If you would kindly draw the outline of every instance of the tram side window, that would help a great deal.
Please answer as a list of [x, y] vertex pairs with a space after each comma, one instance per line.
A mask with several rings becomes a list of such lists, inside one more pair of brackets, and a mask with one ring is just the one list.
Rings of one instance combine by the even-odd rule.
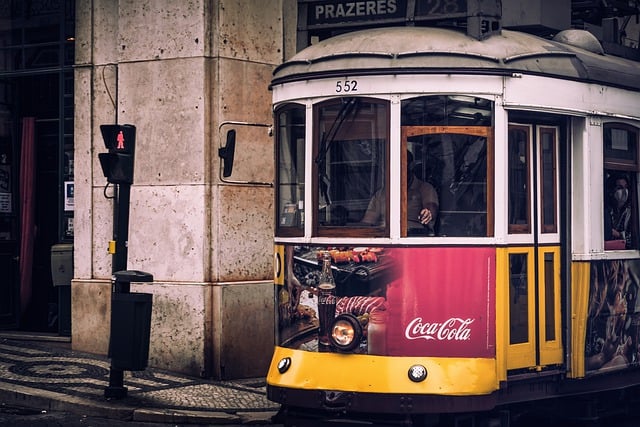
[[[352, 97], [324, 102], [317, 105], [314, 111], [314, 176], [317, 180], [314, 184], [314, 204], [316, 211], [314, 226], [315, 235], [388, 236], [388, 176], [387, 165], [389, 138], [389, 115], [388, 102], [380, 100]], [[378, 200], [376, 218], [370, 222], [362, 221], [372, 200]]]
[[[424, 195], [419, 196], [413, 192], [415, 185], [409, 183], [403, 190], [402, 212], [406, 217], [406, 236], [475, 237], [491, 236], [493, 232], [491, 180], [493, 174], [488, 167], [492, 162], [491, 127], [493, 105], [491, 101], [467, 96], [440, 95], [413, 98], [402, 101], [402, 139], [407, 149], [415, 158], [413, 163], [407, 162], [406, 180], [422, 181], [435, 190], [437, 197], [437, 208], [434, 214], [434, 221], [420, 223], [415, 206], [415, 197], [425, 199]], [[428, 206], [431, 200], [422, 200], [422, 206]]]
[[509, 194], [508, 211], [509, 225], [508, 231], [512, 234], [522, 233], [526, 234], [531, 233], [531, 195], [530, 190], [531, 186], [529, 181], [531, 164], [531, 127], [523, 125], [509, 125], [508, 143], [509, 163], [508, 174], [508, 190]]
[[304, 232], [304, 195], [305, 145], [304, 141], [305, 133], [305, 107], [298, 105], [287, 105], [277, 110], [275, 115], [277, 124], [276, 133], [277, 148], [276, 199], [276, 207], [277, 217], [276, 234], [282, 236], [302, 236]]
[[605, 196], [604, 227], [604, 250], [615, 250], [638, 249], [638, 202], [637, 177], [640, 170], [638, 155], [639, 130], [629, 125], [618, 123], [608, 123], [603, 126], [604, 136], [604, 192]]

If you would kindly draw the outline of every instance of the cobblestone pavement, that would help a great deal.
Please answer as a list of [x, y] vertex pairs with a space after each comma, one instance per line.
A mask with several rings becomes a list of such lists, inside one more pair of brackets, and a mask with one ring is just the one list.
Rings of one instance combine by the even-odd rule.
[[0, 403], [27, 405], [54, 410], [77, 410], [103, 416], [141, 421], [231, 424], [271, 424], [271, 419], [280, 406], [267, 400], [264, 378], [232, 381], [212, 381], [149, 368], [143, 371], [125, 371], [124, 385], [128, 390], [127, 397], [120, 399], [105, 399], [104, 392], [109, 383], [110, 362], [107, 358], [73, 351], [44, 342], [25, 341], [0, 338]]

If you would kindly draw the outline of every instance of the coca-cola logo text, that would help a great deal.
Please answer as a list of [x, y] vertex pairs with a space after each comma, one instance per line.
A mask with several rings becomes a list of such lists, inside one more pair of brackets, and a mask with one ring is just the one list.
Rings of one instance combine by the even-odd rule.
[[405, 330], [405, 337], [410, 340], [420, 339], [444, 341], [465, 341], [470, 339], [471, 333], [471, 329], [469, 326], [476, 320], [469, 318], [465, 319], [453, 317], [443, 322], [424, 322], [421, 317], [417, 317], [408, 324]]

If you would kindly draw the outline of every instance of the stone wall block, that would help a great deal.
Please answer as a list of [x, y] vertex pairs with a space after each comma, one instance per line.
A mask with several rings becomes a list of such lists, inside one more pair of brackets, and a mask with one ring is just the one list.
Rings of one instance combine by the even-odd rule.
[[274, 329], [274, 287], [272, 282], [257, 283], [227, 284], [216, 286], [214, 296], [220, 301], [219, 310], [214, 318], [215, 329], [218, 334], [222, 346], [219, 350], [220, 360], [216, 377], [223, 379], [264, 377], [267, 373], [275, 342], [273, 333]]
[[[271, 95], [268, 89], [273, 67], [265, 65], [225, 59], [221, 59], [218, 71], [218, 108], [220, 121], [231, 120], [273, 125], [273, 117], [271, 111]], [[236, 140], [236, 148], [233, 173], [229, 179], [237, 181], [263, 182], [272, 183], [274, 174], [274, 154], [273, 138], [265, 127], [259, 127], [233, 126], [237, 129]], [[226, 143], [225, 135], [218, 135], [216, 142], [221, 145], [219, 141]], [[215, 150], [212, 155], [218, 156]]]
[[[92, 262], [92, 236], [93, 178], [92, 167], [76, 167], [74, 173], [75, 188], [74, 193], [75, 204], [74, 225], [74, 278], [91, 278], [93, 269]], [[90, 68], [75, 68], [74, 73], [74, 88], [77, 102], [74, 111], [74, 159], [77, 165], [93, 165], [91, 114], [91, 81], [92, 73]]]
[[[113, 200], [105, 198], [103, 187], [96, 187], [93, 189], [92, 216], [94, 227], [93, 231], [91, 253], [84, 252], [85, 247], [78, 247], [74, 252], [75, 259], [78, 260], [81, 266], [83, 262], [92, 264], [92, 278], [105, 279], [111, 280], [112, 270], [112, 255], [108, 253], [109, 243], [113, 238]], [[77, 209], [75, 212], [75, 218], [83, 216]], [[107, 190], [107, 195], [112, 196], [112, 191], [113, 187]]]
[[151, 272], [158, 281], [173, 281], [201, 282], [205, 280], [207, 258], [209, 239], [209, 231], [206, 227], [205, 186], [141, 186], [133, 185], [131, 193], [131, 203], [129, 232], [128, 263], [129, 269], [136, 269]]
[[216, 44], [218, 48], [219, 56], [270, 64], [280, 64], [283, 58], [282, 45], [283, 32], [282, 13], [282, 0], [221, 0], [219, 8], [219, 23]]
[[204, 57], [177, 60], [119, 64], [119, 85], [118, 92], [119, 122], [136, 125], [135, 184], [139, 185], [160, 183], [164, 185], [197, 184], [203, 183], [206, 179], [208, 145], [205, 141], [205, 100]]
[[119, 58], [120, 62], [154, 60], [173, 58], [202, 57], [205, 51], [207, 38], [204, 16], [205, 12], [205, 0], [119, 0], [118, 45]]
[[149, 365], [155, 367], [196, 376], [208, 376], [205, 355], [205, 342], [211, 341], [204, 336], [210, 329], [211, 307], [211, 286], [204, 284], [167, 284], [156, 282], [150, 284], [132, 284], [132, 292], [153, 293], [151, 325], [151, 336], [149, 352]]
[[264, 280], [273, 278], [273, 188], [266, 187], [220, 186], [219, 191], [219, 238], [217, 255], [219, 262], [219, 281], [248, 280]]
[[72, 336], [72, 348], [77, 351], [106, 355], [108, 351], [110, 332], [111, 306], [111, 281], [81, 280], [72, 280], [71, 296]]

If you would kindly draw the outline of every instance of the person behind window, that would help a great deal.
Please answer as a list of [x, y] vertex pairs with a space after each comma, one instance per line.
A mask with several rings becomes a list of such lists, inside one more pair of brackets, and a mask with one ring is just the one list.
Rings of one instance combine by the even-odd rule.
[[[438, 194], [432, 185], [421, 180], [416, 177], [413, 172], [414, 168], [414, 155], [409, 151], [407, 151], [407, 209], [406, 207], [408, 234], [425, 234], [434, 235], [434, 229], [439, 207]], [[366, 224], [375, 225], [383, 225], [385, 217], [385, 211], [386, 205], [384, 188], [376, 192], [370, 202], [361, 222]]]
[[621, 175], [616, 177], [607, 210], [605, 213], [605, 241], [620, 241], [619, 247], [612, 244], [605, 245], [606, 249], [631, 249], [631, 232], [630, 228], [631, 222], [631, 206], [629, 194], [629, 181], [626, 176]]

